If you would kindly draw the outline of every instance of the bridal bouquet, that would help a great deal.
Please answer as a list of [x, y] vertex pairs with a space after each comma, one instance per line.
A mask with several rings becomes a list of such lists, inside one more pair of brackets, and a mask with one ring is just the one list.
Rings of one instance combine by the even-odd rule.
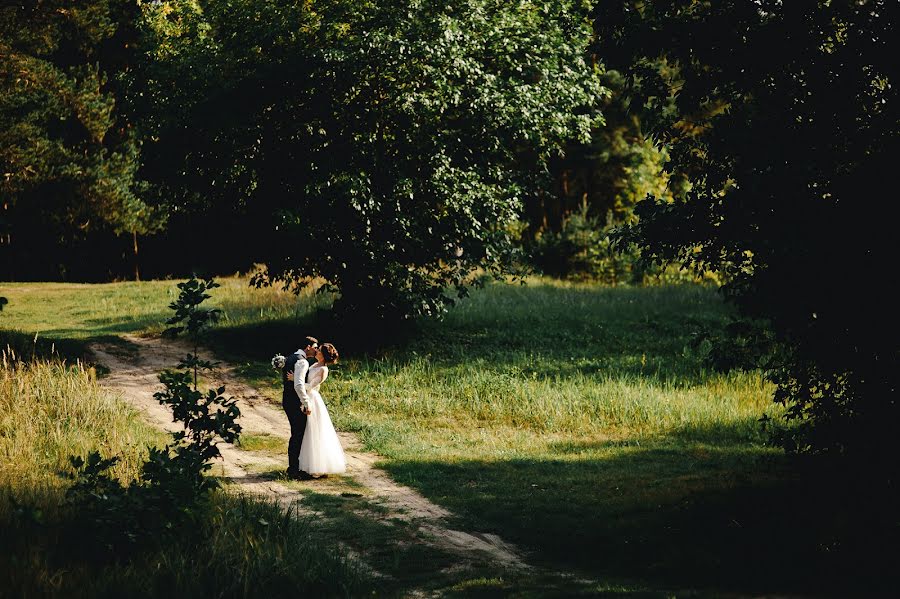
[[271, 361], [272, 367], [277, 370], [283, 369], [285, 365], [286, 361], [285, 356], [280, 354], [276, 354]]

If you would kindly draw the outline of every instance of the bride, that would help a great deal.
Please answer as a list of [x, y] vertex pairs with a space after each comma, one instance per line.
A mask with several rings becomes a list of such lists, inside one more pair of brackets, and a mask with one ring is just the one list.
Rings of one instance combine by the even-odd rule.
[[310, 398], [309, 413], [299, 457], [299, 469], [315, 476], [342, 473], [347, 469], [343, 450], [319, 390], [328, 375], [328, 365], [336, 362], [339, 356], [335, 347], [329, 343], [324, 343], [317, 349], [315, 357], [317, 361], [309, 370], [306, 387]]

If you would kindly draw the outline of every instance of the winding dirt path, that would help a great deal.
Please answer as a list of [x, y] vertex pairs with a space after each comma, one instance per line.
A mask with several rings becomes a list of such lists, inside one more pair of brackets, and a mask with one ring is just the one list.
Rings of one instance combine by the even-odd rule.
[[[364, 487], [373, 500], [388, 510], [388, 517], [404, 520], [417, 526], [423, 541], [475, 564], [489, 563], [519, 570], [530, 569], [519, 549], [492, 534], [453, 530], [447, 526], [446, 520], [451, 514], [412, 489], [397, 483], [383, 471], [374, 467], [379, 456], [364, 450], [358, 438], [353, 433], [341, 432], [339, 435], [347, 457], [349, 479]], [[109, 368], [110, 372], [100, 383], [118, 393], [142, 413], [152, 425], [168, 431], [178, 430], [170, 411], [153, 398], [153, 393], [161, 389], [157, 376], [162, 369], [174, 367], [188, 351], [188, 347], [181, 342], [125, 335], [123, 339], [137, 349], [133, 351], [116, 344], [95, 344], [90, 347], [97, 362]], [[240, 492], [276, 501], [285, 508], [304, 514], [316, 513], [303, 505], [303, 492], [255, 473], [283, 469], [287, 462], [262, 452], [246, 451], [228, 443], [219, 443], [223, 459], [214, 470]], [[226, 385], [226, 395], [235, 397], [241, 412], [240, 423], [244, 434], [266, 434], [286, 439], [291, 435], [288, 422], [281, 408], [272, 404], [255, 389], [235, 379], [232, 366], [221, 363], [205, 378], [214, 385]], [[335, 492], [319, 481], [308, 481], [303, 486], [323, 493]], [[205, 360], [215, 358], [201, 352]]]

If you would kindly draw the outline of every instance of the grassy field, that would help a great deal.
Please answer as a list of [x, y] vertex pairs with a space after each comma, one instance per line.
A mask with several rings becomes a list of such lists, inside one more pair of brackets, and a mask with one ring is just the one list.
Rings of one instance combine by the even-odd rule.
[[[225, 310], [225, 318], [209, 337], [211, 349], [239, 365], [241, 374], [275, 398], [277, 382], [267, 362], [273, 353], [293, 350], [307, 333], [336, 343], [344, 357], [323, 390], [337, 427], [357, 431], [367, 445], [384, 456], [382, 466], [398, 479], [453, 510], [464, 526], [497, 533], [524, 546], [537, 563], [605, 581], [623, 581], [628, 589], [696, 589], [757, 592], [822, 592], [849, 583], [845, 576], [864, 560], [846, 560], [865, 538], [844, 503], [848, 494], [834, 491], [827, 477], [799, 476], [781, 453], [768, 447], [757, 419], [765, 413], [775, 414], [771, 391], [759, 372], [716, 373], [707, 370], [689, 343], [696, 333], [721, 329], [729, 313], [713, 290], [705, 287], [610, 288], [533, 279], [525, 285], [492, 285], [461, 304], [442, 322], [420, 322], [413, 329], [384, 334], [374, 345], [363, 330], [349, 330], [323, 316], [329, 297], [311, 292], [297, 297], [275, 290], [250, 290], [243, 279], [224, 279], [212, 302]], [[0, 291], [11, 300], [2, 322], [26, 333], [78, 342], [128, 331], [159, 331], [174, 293], [174, 282], [102, 285], [3, 285]], [[497, 581], [485, 579], [484, 592], [496, 591]], [[377, 353], [361, 349], [380, 344]]]

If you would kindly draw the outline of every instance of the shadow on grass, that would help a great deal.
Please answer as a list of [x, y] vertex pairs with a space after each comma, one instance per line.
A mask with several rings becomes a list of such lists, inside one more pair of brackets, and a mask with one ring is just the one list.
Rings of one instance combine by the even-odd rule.
[[[312, 523], [288, 516], [278, 505], [217, 492], [189, 518], [191, 525], [164, 529], [155, 534], [130, 537], [124, 532], [117, 537], [95, 534], [99, 524], [59, 505], [60, 498], [31, 493], [27, 505], [9, 500], [21, 490], [0, 487], [0, 535], [4, 543], [0, 556], [0, 597], [187, 597], [191, 598], [256, 596], [275, 597], [310, 596], [314, 597], [369, 596], [379, 587], [373, 579], [341, 555], [336, 545], [320, 545], [312, 539]], [[107, 530], [115, 530], [117, 519], [121, 519], [123, 532], [134, 523], [112, 507], [103, 515], [113, 519], [102, 522]]]
[[[240, 360], [259, 361], [269, 368], [268, 361], [276, 353], [287, 354], [300, 348], [305, 336], [315, 336], [320, 328], [312, 318], [304, 318], [300, 320], [285, 319], [233, 326], [220, 325], [208, 333], [208, 345], [216, 349], [217, 353]], [[324, 339], [319, 335], [320, 341]]]
[[[142, 316], [138, 318], [130, 317], [126, 317], [118, 319], [110, 317], [88, 319], [84, 321], [85, 326], [81, 331], [90, 331], [93, 337], [100, 335], [106, 335], [118, 333], [138, 333], [151, 327], [160, 325], [172, 316], [172, 311], [166, 312], [161, 311], [152, 315]], [[52, 331], [57, 334], [66, 333], [65, 329], [60, 331]]]
[[[40, 336], [55, 340], [74, 340], [84, 343], [88, 343], [113, 337], [123, 334], [139, 334], [152, 330], [164, 328], [165, 321], [172, 316], [172, 312], [161, 307], [160, 311], [135, 317], [130, 315], [119, 316], [113, 313], [101, 317], [76, 320], [69, 326], [60, 326], [56, 328], [47, 328], [40, 331]], [[73, 319], [72, 315], [68, 315], [68, 319]]]
[[656, 588], [715, 589], [720, 592], [789, 592], [845, 595], [888, 590], [899, 582], [894, 566], [898, 532], [892, 509], [885, 496], [868, 496], [849, 489], [836, 489], [829, 475], [790, 476], [784, 460], [762, 460], [741, 450], [703, 448], [694, 452], [668, 447], [620, 447], [579, 459], [530, 459], [453, 462], [398, 460], [384, 466], [398, 481], [415, 487], [459, 516], [461, 526], [498, 533], [530, 550], [554, 567], [578, 569], [588, 575], [630, 580]]
[[[383, 507], [355, 494], [334, 495], [311, 492], [305, 496], [303, 503], [318, 513], [316, 532], [325, 544], [340, 542], [362, 555], [368, 564], [384, 576], [379, 595], [410, 596], [409, 590], [414, 587], [417, 595], [431, 593], [437, 596], [533, 597], [622, 596], [619, 592], [611, 593], [609, 588], [559, 575], [554, 572], [532, 572], [510, 571], [488, 559], [473, 561], [437, 548], [432, 540], [425, 538], [414, 521], [388, 517]], [[621, 587], [630, 597], [634, 591], [634, 587]], [[659, 593], [646, 596], [662, 597]]]
[[[0, 329], [0, 348], [5, 349], [9, 346], [21, 357], [41, 359], [60, 358], [72, 361], [78, 359], [85, 360], [89, 358], [87, 349], [90, 344], [97, 343], [120, 348], [123, 353], [135, 354], [136, 346], [123, 339], [120, 334], [125, 333], [140, 333], [148, 326], [162, 321], [169, 316], [161, 314], [148, 319], [128, 320], [111, 323], [109, 319], [97, 319], [85, 321], [86, 326], [75, 329], [65, 328], [44, 330], [37, 334], [13, 329]], [[102, 326], [94, 326], [90, 323], [107, 323]]]
[[42, 360], [54, 358], [60, 358], [71, 360], [83, 358], [86, 350], [86, 344], [83, 340], [69, 339], [50, 339], [19, 331], [11, 330], [0, 330], [0, 350], [12, 350], [20, 359], [35, 359]]
[[[767, 444], [767, 436], [756, 416], [724, 421], [718, 421], [702, 423], [693, 422], [682, 425], [676, 429], [639, 439], [617, 438], [593, 440], [559, 441], [548, 444], [547, 448], [555, 454], [564, 455], [575, 455], [622, 448], [630, 448], [653, 447], [652, 451], [684, 456], [689, 448], [710, 446], [708, 450], [719, 452], [735, 452], [762, 451]], [[773, 455], [782, 455], [772, 447]]]
[[754, 444], [758, 447], [768, 444], [769, 437], [758, 417], [736, 418], [725, 422], [719, 421], [699, 423], [695, 422], [685, 423], [674, 430], [668, 431], [665, 435], [666, 439], [682, 444], [704, 444], [726, 448], [738, 444]]
[[327, 539], [348, 544], [364, 558], [370, 566], [393, 579], [402, 579], [406, 585], [421, 586], [436, 578], [436, 573], [451, 567], [455, 561], [453, 556], [421, 542], [416, 529], [403, 520], [385, 520], [384, 508], [361, 497], [339, 496], [312, 492], [305, 496], [303, 504], [321, 514], [318, 531]]

